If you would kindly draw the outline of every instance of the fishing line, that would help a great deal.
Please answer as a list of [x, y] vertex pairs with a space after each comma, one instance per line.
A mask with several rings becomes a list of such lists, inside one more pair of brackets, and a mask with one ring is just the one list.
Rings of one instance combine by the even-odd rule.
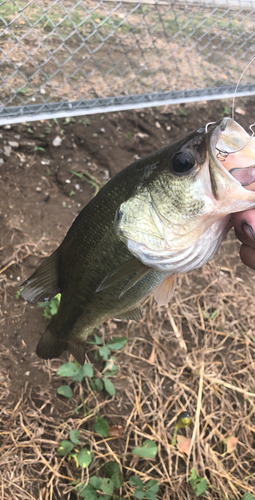
[[[251, 131], [251, 135], [243, 145], [239, 148], [233, 151], [229, 152], [215, 148], [218, 152], [216, 156], [219, 160], [220, 161], [225, 161], [225, 160], [229, 154], [233, 154], [238, 152], [245, 148], [249, 143], [251, 141], [255, 134], [253, 127], [255, 126], [255, 122], [249, 126], [249, 130]], [[233, 98], [232, 111], [232, 118], [234, 121], [235, 101], [237, 90], [244, 75], [248, 69], [255, 59], [255, 55], [247, 65], [240, 76], [236, 85]], [[215, 124], [217, 122], [210, 122], [206, 124], [205, 129], [205, 133], [208, 133], [208, 127], [211, 125]]]
[[234, 121], [234, 115], [235, 99], [238, 87], [241, 81], [241, 80], [249, 67], [255, 59], [255, 56], [254, 56], [245, 68], [240, 76], [236, 86], [233, 99], [232, 110], [232, 118]]

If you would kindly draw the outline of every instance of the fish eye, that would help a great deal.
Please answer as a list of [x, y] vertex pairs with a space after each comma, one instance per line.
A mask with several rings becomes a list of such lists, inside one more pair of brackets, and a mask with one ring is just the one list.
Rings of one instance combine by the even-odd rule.
[[194, 166], [195, 164], [195, 160], [191, 153], [182, 151], [175, 154], [172, 159], [172, 164], [174, 173], [178, 175], [184, 175], [188, 173]]

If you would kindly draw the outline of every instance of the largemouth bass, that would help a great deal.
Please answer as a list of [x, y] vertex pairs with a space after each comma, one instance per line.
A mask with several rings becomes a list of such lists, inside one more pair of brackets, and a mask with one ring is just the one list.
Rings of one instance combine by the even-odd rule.
[[[37, 355], [44, 359], [59, 357], [64, 350], [69, 350], [81, 365], [85, 360], [84, 342], [89, 332], [106, 319], [112, 317], [139, 320], [141, 316], [140, 305], [152, 291], [159, 305], [167, 304], [174, 291], [176, 273], [183, 273], [201, 267], [213, 257], [225, 235], [232, 226], [231, 214], [255, 207], [255, 193], [243, 186], [252, 186], [254, 179], [255, 140], [250, 141], [240, 152], [233, 152], [246, 142], [249, 136], [239, 124], [229, 118], [224, 118], [219, 122], [194, 131], [170, 145], [131, 164], [109, 181], [78, 215], [61, 244], [23, 284], [22, 297], [32, 303], [51, 299], [60, 291], [61, 299], [58, 311], [51, 321], [37, 346]], [[244, 164], [245, 175], [241, 175]]]

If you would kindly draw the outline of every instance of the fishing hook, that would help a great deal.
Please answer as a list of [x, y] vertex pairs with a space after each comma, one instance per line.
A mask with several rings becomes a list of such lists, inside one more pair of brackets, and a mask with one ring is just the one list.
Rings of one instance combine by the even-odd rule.
[[215, 124], [217, 122], [210, 122], [206, 124], [205, 129], [205, 133], [208, 133], [208, 127], [211, 125]]

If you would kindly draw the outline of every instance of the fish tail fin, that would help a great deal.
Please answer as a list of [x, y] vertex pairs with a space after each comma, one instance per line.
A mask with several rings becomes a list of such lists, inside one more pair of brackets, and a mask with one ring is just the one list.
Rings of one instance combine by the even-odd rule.
[[23, 299], [29, 302], [35, 303], [39, 301], [50, 300], [57, 294], [60, 290], [58, 275], [58, 271], [59, 253], [57, 249], [53, 254], [49, 256], [31, 276], [22, 284], [23, 290], [21, 291], [21, 295]]
[[80, 342], [69, 342], [60, 338], [53, 332], [52, 323], [50, 323], [41, 338], [38, 344], [36, 349], [36, 353], [40, 358], [45, 359], [50, 359], [57, 358], [61, 355], [64, 350], [68, 350], [74, 357], [80, 365], [83, 365], [85, 361], [85, 347], [84, 343]]
[[68, 341], [62, 340], [52, 333], [51, 328], [51, 322], [39, 341], [37, 346], [36, 351], [37, 356], [43, 359], [48, 359], [57, 358], [61, 355], [63, 351], [68, 349]]
[[72, 342], [71, 344], [71, 341], [68, 345], [68, 350], [73, 356], [80, 365], [83, 365], [85, 361], [85, 347], [84, 343]]

